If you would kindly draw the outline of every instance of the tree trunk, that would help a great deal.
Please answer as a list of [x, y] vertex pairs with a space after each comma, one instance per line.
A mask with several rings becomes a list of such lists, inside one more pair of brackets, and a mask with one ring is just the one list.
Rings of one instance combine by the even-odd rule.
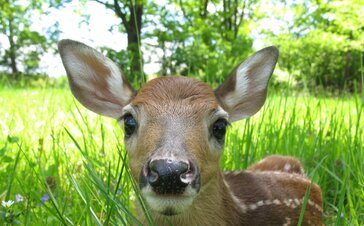
[[[343, 89], [346, 86], [350, 88], [352, 88], [352, 84], [350, 84], [354, 81], [352, 81], [353, 73], [352, 66], [353, 66], [351, 62], [352, 62], [352, 51], [353, 50], [349, 49], [345, 52], [345, 59], [344, 76], [344, 81], [341, 83], [339, 88]], [[352, 41], [353, 39], [353, 34], [351, 31], [349, 35], [349, 40]]]
[[[127, 33], [128, 42], [127, 48], [129, 56], [130, 64], [130, 73], [134, 81], [138, 81], [142, 82], [146, 81], [145, 76], [143, 69], [143, 61], [142, 54], [140, 49], [141, 45], [140, 39], [142, 24], [143, 6], [144, 6], [142, 1], [131, 1], [121, 6], [118, 0], [114, 0], [114, 4], [112, 5], [98, 0], [94, 0], [109, 8], [113, 9], [116, 14], [122, 21], [122, 23]], [[125, 9], [129, 9], [129, 14], [128, 16]]]
[[143, 5], [136, 2], [134, 6], [131, 2], [129, 10], [130, 10], [130, 17], [127, 30], [128, 44], [127, 48], [129, 56], [130, 62], [130, 71], [134, 78], [141, 78], [143, 83], [145, 81], [145, 77], [143, 69], [143, 61], [141, 51], [140, 49], [141, 47], [140, 37], [141, 33], [142, 23]]
[[18, 79], [19, 73], [16, 62], [16, 46], [14, 40], [14, 32], [13, 21], [13, 17], [11, 14], [9, 17], [9, 34], [8, 38], [10, 46], [9, 54], [10, 60], [10, 64], [13, 76]]

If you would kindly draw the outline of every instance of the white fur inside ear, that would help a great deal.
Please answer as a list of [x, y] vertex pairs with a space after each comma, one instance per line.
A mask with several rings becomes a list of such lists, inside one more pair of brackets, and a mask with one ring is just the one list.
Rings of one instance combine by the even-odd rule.
[[124, 85], [122, 77], [123, 76], [121, 71], [120, 70], [112, 61], [107, 58], [105, 59], [110, 62], [108, 62], [108, 63], [111, 74], [110, 75], [107, 79], [107, 81], [109, 88], [110, 92], [116, 97], [120, 98], [120, 99], [123, 104], [127, 103], [132, 95], [132, 91], [126, 88], [123, 88]]
[[[226, 105], [229, 106], [233, 106], [235, 105], [246, 96], [247, 96], [249, 87], [249, 79], [247, 75], [247, 69], [242, 63], [237, 70], [236, 73], [236, 77], [235, 90], [227, 95], [224, 100]], [[247, 118], [250, 116], [243, 113], [241, 116], [243, 118]]]
[[236, 80], [235, 89], [237, 92], [233, 92], [235, 93], [239, 96], [241, 97], [247, 95], [249, 79], [247, 75], [248, 68], [244, 67], [244, 66], [242, 63], [237, 70], [236, 76]]
[[84, 56], [88, 54], [93, 54], [95, 58], [97, 58], [93, 61], [99, 60], [97, 56], [98, 55], [96, 55], [92, 53], [94, 52], [89, 50], [85, 51], [85, 48], [80, 48], [73, 46], [71, 46], [75, 48], [73, 49], [68, 49], [68, 51], [64, 51], [64, 55], [63, 59], [64, 63], [70, 74], [75, 84], [81, 88], [86, 89], [93, 88], [97, 88], [89, 81], [90, 77], [93, 81], [97, 80], [97, 76], [96, 72], [89, 63], [85, 61], [80, 59], [80, 56]]
[[255, 92], [259, 92], [266, 89], [268, 81], [270, 77], [272, 69], [271, 65], [259, 64], [265, 60], [258, 55], [251, 60], [248, 65], [243, 63], [239, 67], [237, 71], [235, 88], [236, 92], [240, 98], [249, 94], [249, 90], [254, 89]]
[[236, 91], [242, 95], [247, 95], [250, 89], [254, 88], [254, 91], [261, 91], [265, 89], [267, 85], [269, 79], [272, 72], [272, 67], [274, 67], [275, 63], [271, 58], [271, 55], [262, 53], [263, 52], [258, 52], [246, 61], [241, 64], [238, 69], [236, 75], [236, 83], [235, 87]]
[[[226, 99], [226, 103], [231, 106], [234, 106], [246, 96], [248, 95], [249, 85], [249, 78], [247, 74], [248, 70], [250, 69], [243, 64], [241, 64], [237, 70], [236, 73], [236, 78], [235, 91], [228, 95]], [[244, 114], [244, 113], [240, 116], [243, 118], [247, 118], [251, 115]]]

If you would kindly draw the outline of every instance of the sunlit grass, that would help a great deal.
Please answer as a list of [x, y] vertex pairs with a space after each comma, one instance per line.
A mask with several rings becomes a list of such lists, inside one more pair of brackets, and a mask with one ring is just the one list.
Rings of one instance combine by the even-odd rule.
[[[73, 98], [68, 90], [58, 89], [15, 89], [1, 88], [0, 96], [0, 200], [15, 200], [15, 194], [21, 194], [24, 198], [23, 202], [15, 203], [7, 209], [0, 207], [0, 224], [5, 220], [5, 211], [12, 211], [12, 219], [7, 215], [6, 221], [14, 220], [30, 225], [122, 225], [139, 224], [135, 217], [141, 213], [135, 213], [135, 205], [139, 199], [135, 192], [125, 163], [127, 159], [123, 144], [122, 131], [113, 120], [101, 117], [84, 109]], [[296, 94], [285, 94], [281, 92], [271, 92], [265, 107], [251, 119], [233, 124], [228, 133], [222, 163], [222, 169], [242, 169], [270, 154], [293, 155], [300, 159], [304, 165], [308, 175], [321, 186], [324, 197], [325, 223], [329, 225], [362, 225], [364, 221], [364, 138], [363, 101], [360, 96], [351, 96], [330, 98]], [[48, 200], [41, 199], [46, 194], [50, 195]], [[152, 218], [145, 221], [152, 225]]]

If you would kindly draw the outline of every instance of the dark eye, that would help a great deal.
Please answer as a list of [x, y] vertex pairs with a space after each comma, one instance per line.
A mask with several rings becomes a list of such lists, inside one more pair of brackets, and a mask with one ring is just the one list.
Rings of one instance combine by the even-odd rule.
[[124, 116], [124, 125], [125, 135], [127, 138], [131, 136], [134, 132], [136, 128], [137, 124], [136, 120], [134, 118], [131, 114], [128, 114]]
[[226, 128], [228, 125], [229, 124], [227, 120], [225, 119], [218, 119], [213, 125], [212, 129], [212, 133], [214, 137], [218, 140], [223, 140], [225, 136], [226, 132]]

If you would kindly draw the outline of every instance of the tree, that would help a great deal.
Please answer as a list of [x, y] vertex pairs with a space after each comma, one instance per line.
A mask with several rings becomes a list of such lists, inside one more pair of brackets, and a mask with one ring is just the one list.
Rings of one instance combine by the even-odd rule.
[[2, 0], [0, 6], [0, 33], [6, 36], [8, 40], [9, 46], [1, 55], [0, 64], [6, 68], [10, 68], [12, 76], [18, 78], [21, 73], [30, 74], [35, 73], [39, 65], [40, 58], [43, 53], [48, 50], [57, 39], [58, 30], [53, 28], [48, 29], [48, 36], [42, 35], [37, 31], [31, 30], [32, 18], [32, 14], [35, 11], [44, 13], [42, 7], [45, 1], [35, 0], [29, 1], [26, 6], [20, 2], [22, 1], [12, 0]]
[[114, 0], [111, 4], [109, 1], [93, 0], [103, 5], [108, 9], [110, 9], [115, 12], [115, 15], [121, 19], [121, 22], [127, 34], [127, 41], [128, 39], [127, 48], [130, 64], [129, 62], [130, 69], [129, 73], [133, 75], [132, 77], [135, 82], [135, 78], [141, 78], [142, 81], [145, 81], [144, 77], [143, 66], [143, 58], [141, 50], [141, 31], [143, 24], [143, 15], [145, 8], [146, 4], [146, 0], [120, 0], [122, 1]]
[[153, 31], [146, 34], [147, 37], [153, 38], [157, 38], [157, 47], [162, 50], [161, 64], [162, 66], [161, 74], [172, 74], [193, 75], [212, 82], [220, 82], [238, 62], [242, 61], [248, 54], [252, 52], [252, 42], [249, 25], [252, 18], [254, 18], [254, 6], [256, 1], [252, 0], [236, 1], [227, 0], [221, 1], [206, 0], [198, 1], [171, 0], [166, 4], [155, 9], [158, 13], [156, 21]]
[[[362, 19], [362, 12], [364, 12], [364, 6], [360, 0], [349, 0], [345, 1], [337, 0], [331, 1], [304, 1], [299, 3], [295, 3], [291, 1], [284, 1], [284, 7], [276, 8], [272, 15], [280, 15], [275, 20], [283, 21], [286, 26], [282, 27], [280, 31], [272, 31], [266, 32], [272, 40], [279, 45], [280, 50], [280, 66], [294, 76], [297, 81], [312, 89], [321, 86], [325, 88], [340, 90], [347, 88], [353, 89], [355, 84], [360, 84], [362, 70], [364, 51], [364, 22]], [[282, 13], [284, 8], [288, 13]]]

